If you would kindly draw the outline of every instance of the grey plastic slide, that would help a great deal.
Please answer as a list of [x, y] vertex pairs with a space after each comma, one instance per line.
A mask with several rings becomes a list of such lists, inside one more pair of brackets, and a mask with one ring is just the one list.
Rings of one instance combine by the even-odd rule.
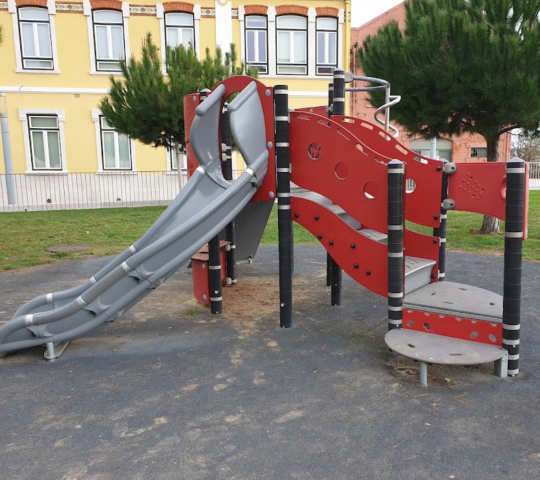
[[191, 145], [200, 165], [179, 195], [154, 224], [139, 240], [83, 284], [70, 290], [42, 295], [31, 300], [19, 309], [11, 320], [0, 326], [0, 354], [40, 345], [61, 343], [83, 336], [104, 324], [115, 320], [162, 283], [185, 263], [202, 246], [221, 231], [247, 204], [266, 175], [268, 154], [263, 111], [255, 82], [251, 82], [230, 104], [232, 134], [247, 165], [245, 172], [233, 183], [225, 181], [220, 166], [219, 122], [225, 86], [219, 85], [197, 109], [190, 136]]

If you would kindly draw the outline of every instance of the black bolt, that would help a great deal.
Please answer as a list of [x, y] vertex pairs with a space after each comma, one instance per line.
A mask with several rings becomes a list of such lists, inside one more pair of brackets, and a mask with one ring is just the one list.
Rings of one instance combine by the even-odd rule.
[[369, 275], [371, 274], [371, 271], [370, 270], [366, 270], [366, 274]]
[[355, 263], [354, 266], [355, 269], [359, 268], [359, 264], [357, 263]]
[[442, 167], [440, 166], [438, 166], [436, 167], [437, 171], [443, 170], [442, 169]]
[[334, 243], [333, 239], [332, 241], [331, 239], [329, 242], [330, 245], [333, 245]]
[[355, 243], [352, 243], [351, 246], [352, 250], [353, 249], [356, 247]]
[[314, 219], [318, 221], [319, 220], [319, 216], [317, 214], [314, 218], [316, 218]]
[[435, 274], [431, 274], [431, 278], [433, 279], [437, 278], [437, 275]]
[[323, 237], [323, 235], [322, 234], [318, 234], [318, 239], [322, 239]]
[[299, 216], [299, 213], [295, 213], [295, 218], [299, 218], [300, 214]]
[[437, 220], [439, 217], [439, 215], [434, 215], [434, 219]]
[[438, 243], [438, 239], [433, 239], [433, 243], [435, 244]]

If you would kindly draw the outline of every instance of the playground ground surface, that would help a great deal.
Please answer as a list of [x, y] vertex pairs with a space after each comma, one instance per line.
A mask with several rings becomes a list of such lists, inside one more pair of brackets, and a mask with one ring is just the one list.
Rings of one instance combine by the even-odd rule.
[[[275, 479], [466, 480], [531, 480], [540, 477], [540, 328], [537, 317], [540, 306], [540, 264], [524, 263], [521, 376], [502, 380], [492, 374], [492, 365], [473, 367], [429, 367], [429, 387], [418, 386], [418, 365], [390, 353], [385, 347], [386, 317], [385, 300], [361, 288], [344, 275], [342, 307], [329, 307], [329, 289], [325, 285], [325, 252], [317, 245], [295, 246], [294, 306], [295, 322], [293, 329], [278, 328], [278, 247], [265, 244], [253, 265], [239, 265], [239, 285], [224, 290], [224, 314], [217, 316], [191, 298], [191, 272], [184, 268], [113, 324], [89, 337], [72, 342], [57, 362], [45, 363], [42, 347], [0, 358], [0, 478], [8, 480], [32, 479], [49, 480]], [[78, 260], [0, 273], [0, 320], [8, 319], [22, 303], [36, 295], [68, 288], [88, 278], [111, 258]], [[448, 253], [447, 279], [502, 292], [502, 258]]]

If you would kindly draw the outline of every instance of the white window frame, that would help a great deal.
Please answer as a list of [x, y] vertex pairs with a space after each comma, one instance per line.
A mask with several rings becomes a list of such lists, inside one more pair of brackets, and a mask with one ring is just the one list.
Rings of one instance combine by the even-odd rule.
[[[310, 55], [308, 27], [309, 19], [304, 16], [296, 14], [284, 14], [286, 15], [281, 15], [276, 18], [276, 35], [275, 39], [276, 43], [276, 53], [275, 60], [277, 73], [284, 76], [294, 75], [303, 76], [307, 76], [309, 72]], [[289, 33], [289, 44], [290, 54], [292, 61], [290, 62], [279, 62], [277, 54], [278, 48], [278, 37], [280, 33]], [[305, 35], [305, 63], [294, 62], [294, 53], [295, 49], [294, 36], [296, 32], [303, 32]], [[279, 20], [286, 17], [297, 17], [305, 20], [306, 29], [286, 28], [279, 28], [278, 26]], [[305, 67], [305, 73], [297, 73], [293, 72], [289, 73], [279, 73], [279, 67]]]
[[[316, 43], [315, 41], [316, 49], [315, 57], [316, 63], [316, 76], [329, 76], [333, 75], [333, 70], [337, 68], [338, 64], [339, 50], [338, 51], [339, 29], [339, 23], [337, 17], [329, 17], [319, 16], [316, 20], [316, 31], [315, 35]], [[336, 37], [335, 42], [336, 47], [335, 54], [336, 62], [332, 63], [328, 62], [329, 53], [328, 41], [330, 34], [335, 34]], [[319, 29], [317, 23], [319, 19], [326, 19], [332, 19], [336, 21], [336, 30]], [[324, 42], [324, 51], [325, 62], [319, 64], [319, 50], [320, 46], [319, 41], [319, 33], [323, 34], [325, 39]], [[326, 68], [333, 67], [331, 73], [319, 73], [319, 68]]]
[[[269, 71], [269, 47], [268, 24], [268, 18], [266, 15], [256, 14], [250, 14], [245, 16], [243, 33], [244, 37], [244, 45], [246, 46], [245, 59], [245, 65], [254, 68], [258, 70], [260, 75], [268, 75]], [[258, 59], [258, 36], [256, 34], [260, 32], [264, 32], [266, 37], [266, 61], [263, 62]], [[255, 54], [256, 58], [253, 62], [248, 59], [247, 48], [247, 37], [249, 32], [255, 32]], [[259, 27], [248, 27], [247, 22], [250, 17], [256, 17], [263, 18], [266, 23], [266, 27], [263, 28]]]
[[120, 168], [114, 169], [104, 168], [104, 163], [101, 118], [104, 117], [100, 109], [92, 109], [91, 114], [92, 121], [95, 126], [96, 147], [97, 159], [97, 172], [105, 174], [115, 173], [122, 174], [136, 174], [135, 147], [135, 141], [130, 137], [128, 137], [129, 141], [130, 156], [131, 162], [131, 168], [129, 169]]
[[161, 58], [162, 60], [162, 70], [163, 74], [166, 74], [166, 54], [165, 13], [193, 13], [194, 23], [194, 48], [197, 58], [201, 58], [199, 49], [200, 41], [199, 37], [201, 14], [201, 5], [194, 5], [193, 12], [165, 12], [162, 3], [156, 3], [156, 15], [160, 23]]
[[[178, 169], [173, 167], [176, 160], [176, 152], [174, 144], [169, 150], [165, 149], [167, 157], [167, 172], [177, 173]], [[181, 153], [182, 157], [182, 163], [181, 168], [182, 174], [187, 174], [187, 154], [185, 153]]]
[[[19, 118], [22, 124], [26, 164], [26, 174], [52, 174], [67, 173], [67, 157], [66, 152], [64, 131], [65, 113], [64, 109], [42, 109], [36, 108], [34, 109], [22, 108], [18, 110]], [[61, 169], [34, 169], [32, 150], [30, 135], [31, 130], [28, 121], [31, 116], [56, 116], [58, 121], [59, 142]]]
[[18, 73], [56, 74], [60, 74], [58, 59], [55, 24], [56, 4], [54, 0], [47, 0], [47, 7], [43, 7], [31, 5], [26, 5], [19, 8], [30, 8], [43, 9], [47, 10], [49, 18], [49, 31], [51, 42], [53, 69], [24, 68], [22, 50], [21, 38], [19, 24], [18, 8], [15, 0], [8, 0], [8, 11], [12, 14], [12, 18], [14, 39], [16, 62], [16, 67], [15, 72]]
[[[164, 21], [165, 39], [166, 45], [169, 45], [167, 31], [169, 29], [174, 29], [178, 31], [178, 36], [181, 40], [183, 31], [187, 30], [192, 32], [193, 43], [189, 45], [183, 45], [186, 49], [191, 47], [194, 50], [196, 50], [195, 37], [195, 23], [194, 16], [192, 12], [175, 11], [164, 12]], [[167, 17], [170, 15], [176, 15], [181, 15], [190, 16], [192, 19], [192, 26], [167, 25]]]
[[[276, 69], [277, 59], [276, 51], [277, 39], [276, 18], [277, 18], [275, 6], [268, 6], [266, 14], [267, 18], [268, 44], [268, 67], [269, 73], [264, 77], [271, 79], [289, 79], [293, 78], [302, 79], [317, 79], [321, 80], [326, 76], [322, 75], [316, 75], [316, 49], [308, 47], [316, 44], [316, 22], [317, 16], [315, 7], [309, 7], [307, 15], [308, 20], [307, 35], [308, 51], [307, 74], [278, 74]], [[343, 50], [343, 43], [344, 9], [338, 9], [338, 31], [337, 68], [343, 68], [344, 58], [342, 54]], [[241, 60], [246, 64], [245, 23], [246, 14], [243, 5], [238, 5], [238, 18], [240, 25], [240, 50]], [[313, 98], [313, 92], [295, 92], [293, 95]], [[320, 96], [326, 98], [326, 92]]]
[[[115, 75], [121, 75], [121, 71], [111, 70], [97, 70], [96, 45], [94, 31], [93, 11], [89, 0], [83, 0], [83, 12], [87, 19], [87, 24], [89, 40], [90, 66], [90, 75], [104, 75], [108, 76]], [[124, 58], [126, 62], [129, 62], [129, 51], [130, 53], [128, 22], [125, 20], [130, 17], [129, 8], [129, 3], [123, 1], [121, 10], [123, 21], [122, 25], [123, 27], [124, 53]], [[113, 9], [97, 9], [100, 10], [104, 10], [119, 11]]]

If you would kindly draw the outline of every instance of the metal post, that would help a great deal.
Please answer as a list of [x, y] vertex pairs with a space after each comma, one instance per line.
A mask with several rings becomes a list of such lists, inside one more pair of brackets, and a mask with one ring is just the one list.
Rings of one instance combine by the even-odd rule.
[[[334, 88], [334, 84], [329, 82], [328, 89], [328, 100], [327, 113], [329, 118], [331, 117], [333, 108]], [[327, 267], [326, 282], [327, 286], [332, 286], [332, 271], [333, 261], [331, 256], [327, 251]]]
[[[333, 94], [333, 104], [332, 115], [345, 115], [345, 72], [341, 69], [334, 70], [333, 83], [334, 87]], [[332, 257], [331, 268], [331, 306], [337, 306], [341, 305], [342, 281], [342, 270]]]
[[12, 205], [16, 204], [16, 193], [14, 181], [14, 175], [12, 161], [11, 143], [10, 140], [8, 115], [7, 110], [7, 101], [5, 93], [0, 93], [0, 118], [1, 132], [3, 147], [4, 161], [6, 177], [6, 187], [8, 204]]
[[519, 374], [520, 324], [521, 310], [522, 247], [524, 222], [525, 171], [525, 162], [517, 158], [512, 158], [507, 162], [506, 169], [507, 178], [506, 203], [505, 240], [504, 265], [503, 310], [503, 336], [502, 345], [508, 352], [508, 376], [515, 376]]
[[456, 171], [456, 165], [444, 159], [441, 168], [443, 169], [441, 193], [440, 224], [439, 228], [433, 228], [433, 236], [438, 237], [439, 239], [439, 254], [438, 277], [438, 281], [445, 281], [445, 266], [446, 246], [447, 224], [447, 210], [444, 206], [448, 204], [448, 192], [449, 176]]
[[[225, 179], [231, 181], [233, 178], [232, 157], [231, 142], [230, 115], [227, 108], [229, 104], [225, 104], [223, 110], [221, 121], [221, 133], [222, 155], [222, 172]], [[226, 271], [226, 280], [228, 284], [237, 284], [236, 265], [236, 244], [235, 223], [234, 219], [226, 226], [225, 233], [225, 238], [230, 244], [227, 254]]]
[[403, 198], [404, 192], [403, 183], [404, 185], [405, 167], [404, 163], [398, 160], [393, 160], [388, 163], [388, 330], [402, 328], [402, 311], [404, 292], [404, 267], [403, 236], [404, 218], [403, 214], [404, 206]]
[[280, 312], [280, 327], [289, 329], [292, 325], [292, 249], [293, 241], [292, 222], [290, 214], [291, 203], [290, 198], [290, 168], [289, 145], [289, 125], [288, 88], [287, 84], [274, 86], [276, 142], [277, 170], [278, 227], [279, 237], [279, 278]]

